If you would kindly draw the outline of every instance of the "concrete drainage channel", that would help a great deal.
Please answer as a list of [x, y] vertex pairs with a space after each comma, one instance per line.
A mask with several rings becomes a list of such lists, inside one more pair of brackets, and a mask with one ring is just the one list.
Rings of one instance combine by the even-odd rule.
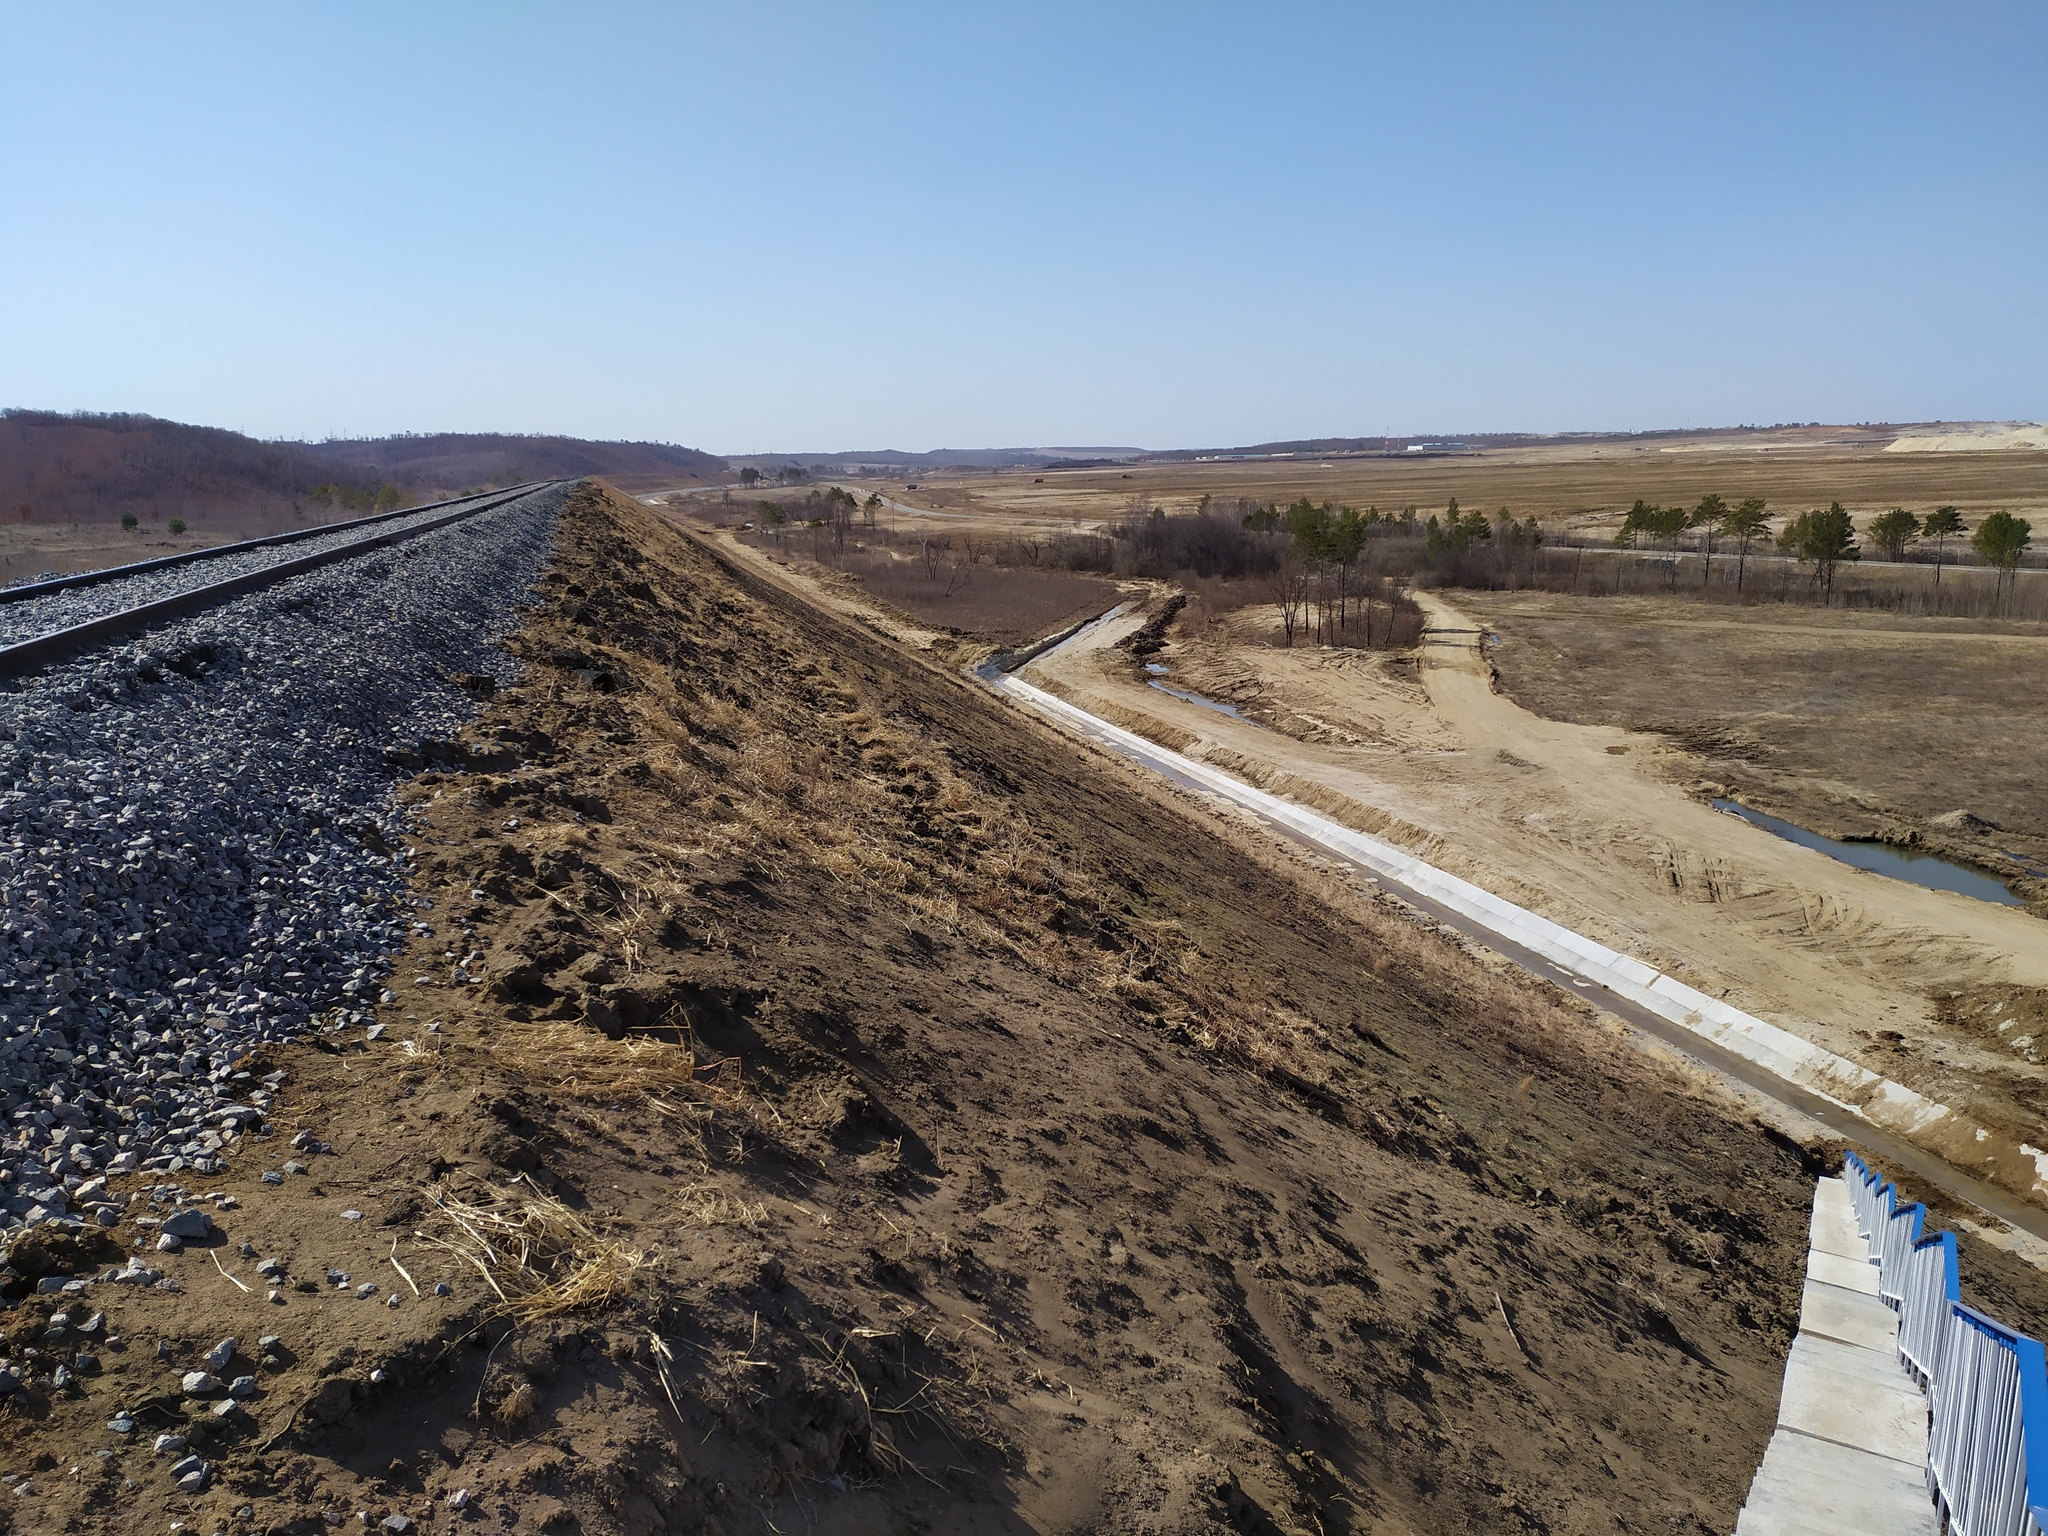
[[[1183, 788], [1228, 800], [1282, 836], [1359, 869], [1414, 906], [1548, 980], [1562, 978], [1632, 1025], [1715, 1070], [1819, 1123], [2033, 1237], [2048, 1240], [2048, 1212], [1999, 1186], [1962, 1171], [1940, 1153], [1943, 1146], [1982, 1148], [1991, 1137], [1954, 1110], [1689, 986], [1382, 842], [1099, 718], [993, 665], [974, 674], [989, 686], [1068, 731], [1157, 772]], [[2010, 1151], [2031, 1179], [2031, 1196], [2048, 1192], [2048, 1154], [2023, 1143]]]
[[[6, 1117], [0, 1156], [0, 1285], [12, 1295], [26, 1282], [6, 1265], [24, 1226], [156, 1220], [164, 1246], [206, 1223], [180, 1180], [213, 1172], [226, 1145], [261, 1129], [281, 1077], [253, 1078], [233, 1066], [252, 1046], [365, 1023], [393, 952], [408, 933], [432, 932], [433, 914], [409, 909], [393, 764], [473, 721], [483, 679], [509, 684], [518, 668], [498, 644], [548, 562], [567, 485], [552, 484], [404, 514], [381, 527], [209, 581], [205, 562], [83, 587], [129, 601], [36, 653], [7, 648], [20, 675], [0, 697], [0, 1103]], [[109, 1196], [106, 1175], [141, 1170], [161, 1174], [144, 1210]], [[55, 599], [39, 598], [6, 609], [11, 621]], [[152, 1279], [138, 1257], [118, 1279]], [[169, 574], [182, 590], [153, 589]]]

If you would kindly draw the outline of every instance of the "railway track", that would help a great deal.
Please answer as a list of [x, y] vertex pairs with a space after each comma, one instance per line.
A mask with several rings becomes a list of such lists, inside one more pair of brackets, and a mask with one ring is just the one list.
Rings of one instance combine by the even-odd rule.
[[[410, 905], [406, 810], [393, 796], [400, 753], [457, 737], [477, 716], [476, 679], [510, 685], [522, 670], [502, 646], [547, 567], [569, 485], [548, 481], [274, 541], [62, 579], [0, 598], [0, 663], [27, 672], [0, 689], [0, 1256], [26, 1227], [123, 1223], [127, 1200], [104, 1198], [104, 1177], [141, 1170], [161, 1180], [213, 1176], [232, 1138], [262, 1122], [274, 1086], [237, 1076], [232, 1064], [256, 1047], [361, 1025], [406, 938], [430, 932], [424, 909]], [[19, 1291], [17, 1274], [0, 1262], [0, 1308]]]
[[[0, 589], [0, 678], [16, 675], [91, 645], [208, 608], [300, 574], [377, 551], [523, 499], [560, 482], [534, 481], [510, 488], [346, 522]], [[296, 548], [309, 544], [318, 546], [302, 553]]]

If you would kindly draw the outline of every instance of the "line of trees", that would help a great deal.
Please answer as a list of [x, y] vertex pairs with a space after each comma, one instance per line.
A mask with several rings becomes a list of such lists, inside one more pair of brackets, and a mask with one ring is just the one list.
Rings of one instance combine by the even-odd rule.
[[336, 484], [320, 484], [308, 491], [304, 499], [308, 505], [324, 510], [338, 506], [344, 510], [364, 512], [381, 512], [399, 509], [405, 498], [396, 485], [387, 481], [381, 485], [371, 486]]
[[1668, 548], [1667, 575], [1670, 586], [1676, 588], [1678, 540], [1686, 531], [1700, 531], [1706, 560], [1703, 585], [1711, 568], [1714, 538], [1718, 535], [1736, 543], [1738, 551], [1738, 591], [1742, 589], [1748, 556], [1754, 543], [1768, 533], [1767, 503], [1761, 498], [1748, 498], [1731, 507], [1719, 494], [1709, 494], [1693, 507], [1653, 505], [1638, 497], [1613, 540], [1618, 548], [1636, 548], [1644, 541], [1665, 540]]
[[1352, 507], [1313, 503], [1306, 495], [1282, 510], [1277, 504], [1253, 506], [1239, 518], [1244, 528], [1275, 543], [1275, 561], [1267, 577], [1268, 591], [1281, 617], [1283, 643], [1291, 647], [1299, 634], [1311, 633], [1317, 644], [1391, 645], [1411, 642], [1420, 630], [1420, 611], [1377, 566], [1373, 549], [1375, 530], [1400, 526], [1414, 531], [1412, 511], [1404, 525], [1382, 517], [1376, 506], [1361, 513]]
[[[1701, 533], [1702, 586], [1710, 579], [1715, 536], [1734, 541], [1738, 552], [1736, 591], [1742, 592], [1750, 548], [1769, 534], [1769, 510], [1762, 498], [1749, 498], [1731, 507], [1721, 496], [1709, 494], [1693, 507], [1655, 505], [1638, 498], [1613, 539], [1618, 549], [1665, 545], [1667, 584], [1677, 586], [1679, 541], [1686, 532]], [[1931, 545], [1938, 588], [1951, 541], [1968, 534], [1971, 548], [1997, 572], [1997, 589], [2003, 593], [2031, 542], [2031, 524], [2007, 511], [1992, 512], [1972, 531], [1953, 505], [1944, 505], [1921, 518], [1900, 506], [1874, 517], [1866, 530], [1869, 541], [1888, 561], [1904, 562], [1910, 549], [1924, 542]], [[1837, 502], [1801, 513], [1787, 521], [1774, 540], [1776, 550], [1810, 568], [1810, 585], [1823, 604], [1832, 604], [1837, 568], [1862, 557], [1852, 516]]]
[[1935, 581], [1938, 586], [1948, 539], [1968, 534], [1973, 551], [1998, 573], [1997, 583], [2001, 589], [2012, 579], [2031, 541], [2031, 523], [2003, 509], [1987, 515], [1972, 532], [1954, 506], [1941, 506], [1922, 519], [1902, 507], [1895, 507], [1873, 520], [1868, 530], [1870, 538], [1891, 561], [1903, 561], [1912, 545], [1931, 541], [1935, 551]]
[[781, 467], [769, 474], [754, 466], [744, 466], [739, 470], [738, 479], [743, 488], [752, 489], [769, 480], [780, 486], [796, 486], [808, 483], [811, 478], [811, 471], [800, 465], [792, 463]]

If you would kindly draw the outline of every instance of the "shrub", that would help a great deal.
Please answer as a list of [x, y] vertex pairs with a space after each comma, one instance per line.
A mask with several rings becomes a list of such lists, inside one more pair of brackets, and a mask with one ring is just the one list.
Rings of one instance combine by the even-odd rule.
[[187, 524], [181, 517], [173, 516], [166, 524], [168, 530], [173, 536], [181, 535], [187, 531]]
[[120, 527], [127, 532], [133, 532], [139, 527], [139, 520], [136, 514], [132, 512], [124, 512], [120, 519]]

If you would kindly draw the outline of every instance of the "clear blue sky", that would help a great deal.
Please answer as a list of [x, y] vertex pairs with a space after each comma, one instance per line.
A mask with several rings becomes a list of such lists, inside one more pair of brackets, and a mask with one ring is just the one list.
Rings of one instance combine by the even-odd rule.
[[136, 410], [274, 436], [481, 428], [666, 439], [723, 451], [1052, 444], [1203, 445], [1311, 435], [2048, 416], [2048, 7], [2041, 4], [1163, 5], [191, 4], [0, 4], [0, 404]]

